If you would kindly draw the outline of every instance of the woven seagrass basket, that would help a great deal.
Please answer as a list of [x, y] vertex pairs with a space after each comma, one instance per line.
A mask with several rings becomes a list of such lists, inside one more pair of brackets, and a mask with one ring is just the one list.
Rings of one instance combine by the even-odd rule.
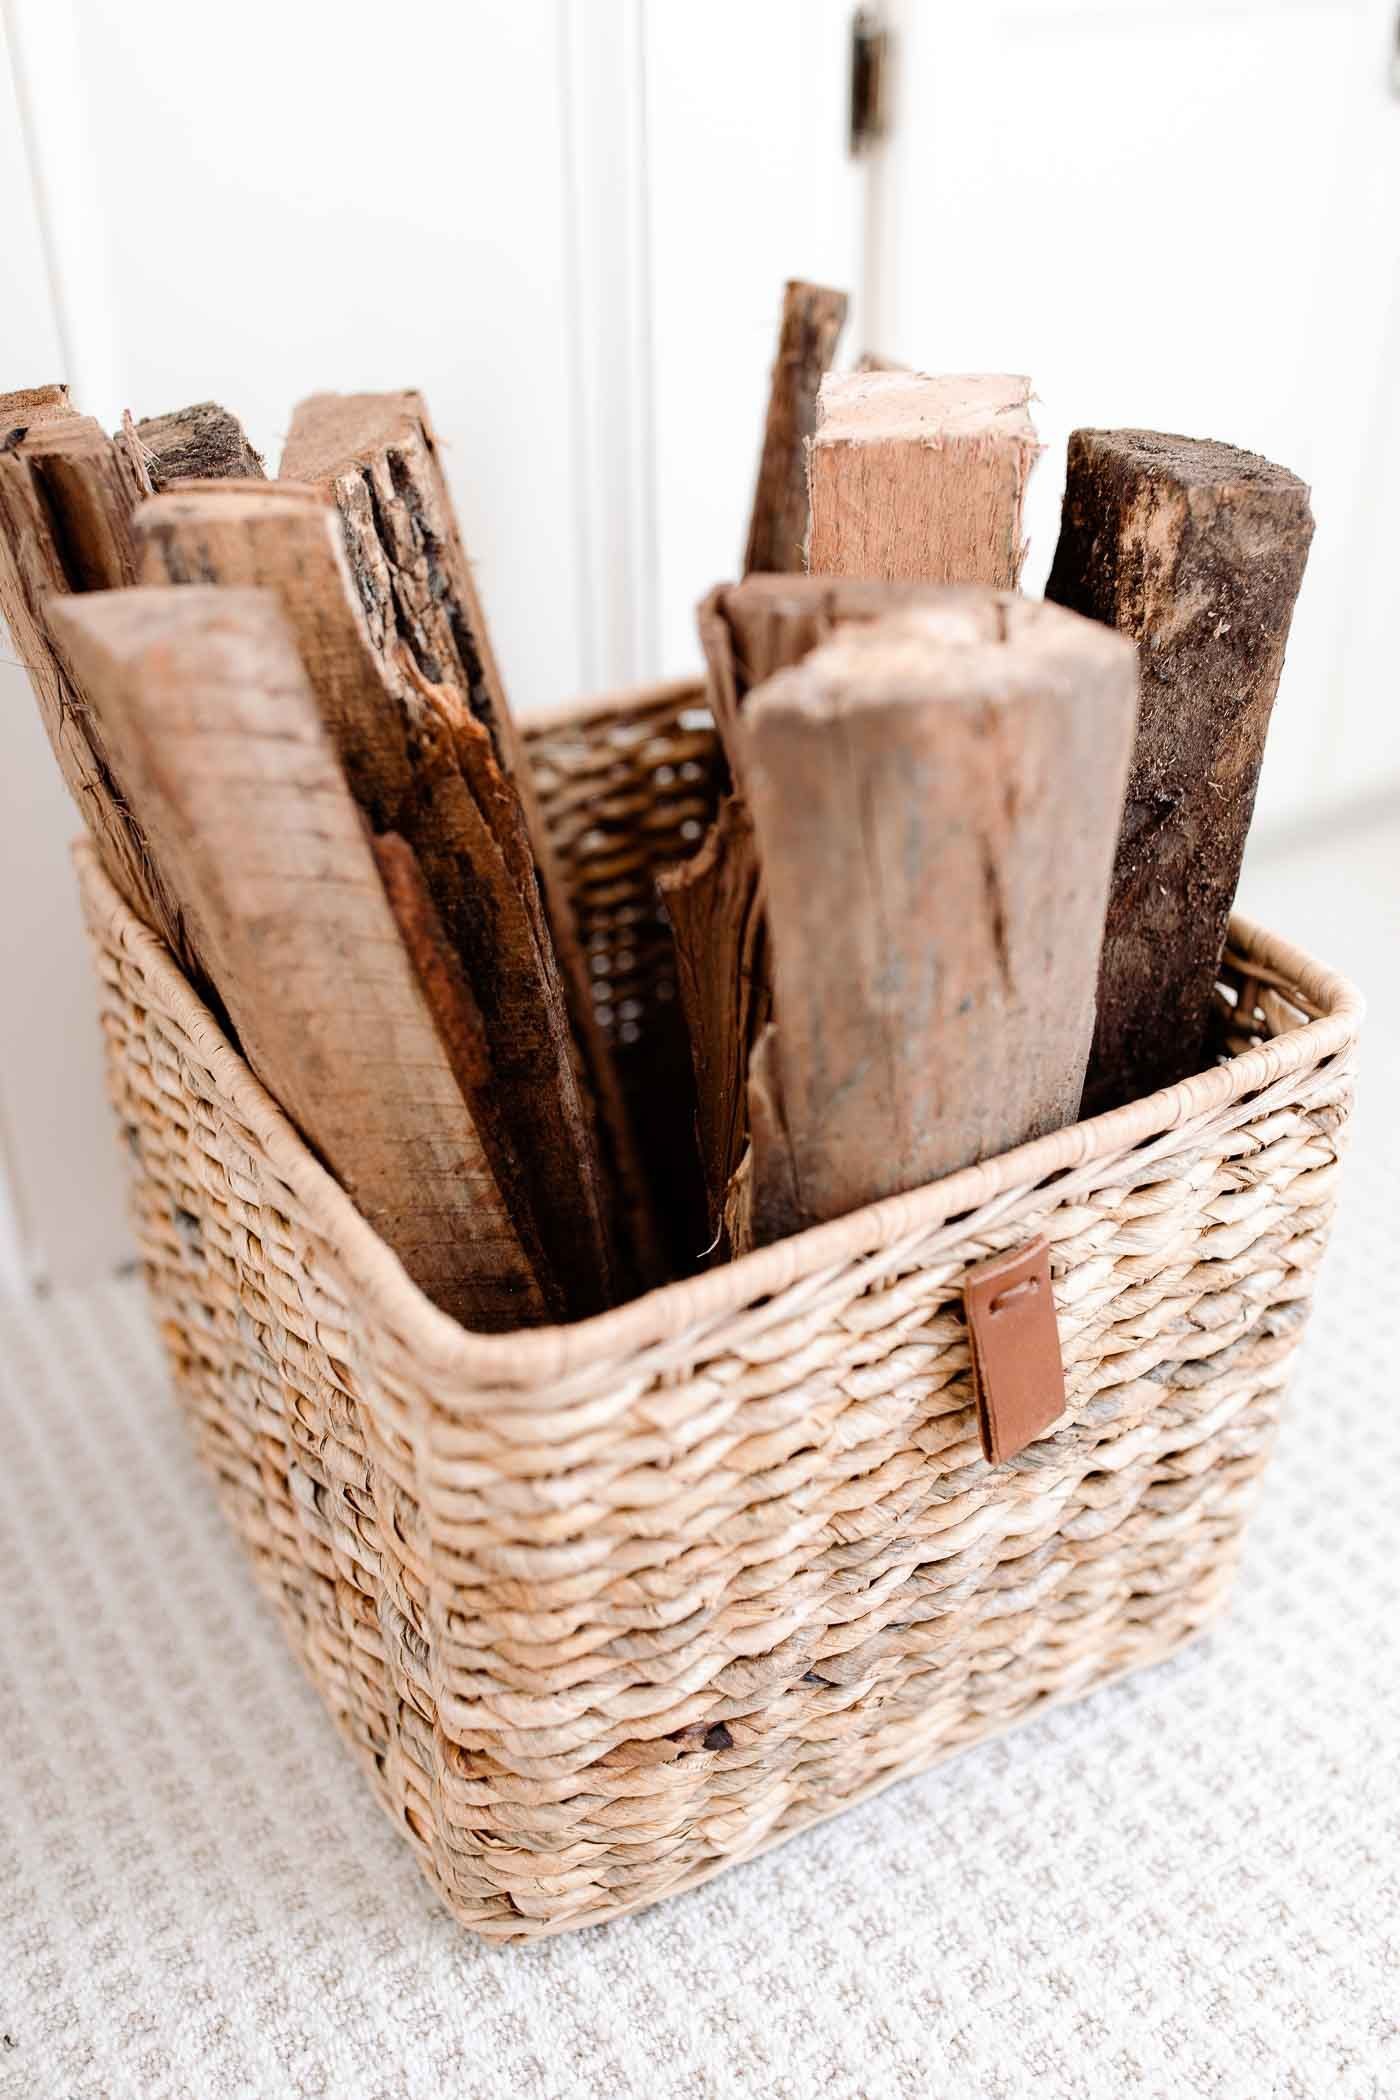
[[[1349, 986], [1275, 938], [1236, 920], [1220, 993], [1214, 1066], [1182, 1085], [572, 1327], [477, 1338], [430, 1307], [305, 1147], [171, 963], [82, 853], [83, 885], [101, 980], [113, 1099], [134, 1159], [136, 1216], [156, 1319], [205, 1464], [298, 1653], [430, 1879], [462, 1922], [493, 1938], [522, 1938], [605, 1919], [684, 1887], [1042, 1707], [1169, 1654], [1225, 1599], [1327, 1234], [1349, 1111], [1359, 1001]], [[533, 759], [642, 1127], [676, 1072], [676, 1007], [651, 870], [694, 844], [716, 791], [716, 747], [696, 689], [682, 685], [583, 710], [532, 732]], [[1010, 1462], [989, 1466], [978, 1447], [960, 1284], [966, 1265], [1039, 1233], [1048, 1236], [1069, 1405], [1056, 1427]]]

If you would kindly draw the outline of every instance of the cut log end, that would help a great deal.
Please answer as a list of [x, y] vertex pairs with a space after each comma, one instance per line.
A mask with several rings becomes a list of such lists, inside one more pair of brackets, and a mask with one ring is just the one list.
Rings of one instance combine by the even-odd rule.
[[998, 374], [931, 376], [901, 370], [829, 375], [822, 383], [815, 434], [807, 451], [811, 518], [807, 564], [812, 574], [1016, 587], [1024, 551], [1022, 519], [1027, 481], [1039, 448], [1029, 411], [1030, 387], [1026, 377]]
[[252, 446], [237, 416], [219, 404], [208, 400], [177, 411], [125, 423], [118, 442], [129, 444], [153, 492], [158, 493], [177, 482], [261, 479], [265, 472], [263, 459]]

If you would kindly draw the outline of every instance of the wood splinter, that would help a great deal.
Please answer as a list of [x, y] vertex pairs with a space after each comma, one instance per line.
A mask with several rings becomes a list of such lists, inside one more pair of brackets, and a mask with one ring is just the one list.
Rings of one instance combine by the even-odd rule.
[[1078, 430], [1071, 435], [1061, 531], [1046, 597], [1119, 630], [1138, 645], [1142, 699], [1108, 909], [1098, 993], [1098, 1015], [1085, 1097], [1085, 1112], [1097, 1114], [1198, 1071], [1292, 616], [1313, 531], [1307, 486], [1285, 469], [1228, 445], [1137, 430]]
[[775, 1010], [770, 1053], [755, 1061], [764, 1099], [751, 1099], [753, 1228], [769, 1238], [848, 1213], [1060, 1127], [1077, 1115], [1092, 1027], [1097, 959], [1133, 726], [1135, 677], [1132, 648], [1096, 625], [1006, 593], [948, 588], [938, 603], [847, 629], [748, 695], [741, 722], [745, 781], [764, 874]]
[[751, 819], [741, 798], [727, 795], [700, 849], [688, 861], [662, 871], [656, 879], [675, 942], [681, 1004], [689, 1031], [696, 1092], [699, 1148], [710, 1210], [710, 1232], [716, 1246], [730, 1182], [741, 1161], [748, 1138], [746, 1104], [750, 1053], [770, 1013], [765, 935]]
[[833, 362], [849, 304], [844, 292], [793, 279], [785, 287], [776, 359], [773, 367], [762, 449], [744, 561], [744, 572], [800, 572], [803, 567], [808, 505], [805, 448], [816, 426], [818, 388]]

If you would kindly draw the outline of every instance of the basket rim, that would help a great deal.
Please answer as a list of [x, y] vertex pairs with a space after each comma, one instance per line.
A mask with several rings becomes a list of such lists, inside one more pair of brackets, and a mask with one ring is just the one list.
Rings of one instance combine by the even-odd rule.
[[622, 688], [533, 710], [519, 721], [520, 733], [527, 748], [570, 730], [586, 731], [590, 725], [615, 714], [621, 720], [644, 721], [652, 715], [664, 717], [684, 703], [708, 709], [707, 687], [703, 678], [694, 674], [640, 686]]
[[90, 840], [79, 838], [73, 852], [91, 921], [138, 967], [174, 1023], [196, 1044], [215, 1081], [355, 1280], [357, 1304], [411, 1347], [421, 1371], [476, 1387], [535, 1388], [611, 1359], [620, 1361], [780, 1295], [795, 1284], [882, 1253], [995, 1204], [1004, 1210], [1047, 1182], [1159, 1145], [1204, 1135], [1241, 1102], [1284, 1079], [1315, 1068], [1354, 1043], [1366, 1006], [1352, 982], [1239, 913], [1231, 919], [1227, 954], [1244, 975], [1300, 995], [1315, 1018], [1173, 1086], [1037, 1139], [906, 1194], [893, 1196], [692, 1277], [664, 1284], [616, 1308], [571, 1323], [487, 1335], [468, 1329], [430, 1302], [308, 1146], [227, 1037], [161, 942], [130, 910], [102, 868]]

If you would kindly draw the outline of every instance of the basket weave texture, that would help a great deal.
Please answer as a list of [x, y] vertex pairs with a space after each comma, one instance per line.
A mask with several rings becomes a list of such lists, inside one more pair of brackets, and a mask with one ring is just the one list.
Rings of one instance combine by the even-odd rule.
[[[596, 1922], [683, 1888], [1040, 1707], [1169, 1654], [1225, 1599], [1327, 1236], [1349, 1111], [1359, 1000], [1347, 983], [1237, 919], [1221, 992], [1215, 1066], [1182, 1085], [579, 1324], [504, 1337], [469, 1335], [426, 1302], [306, 1148], [175, 968], [80, 848], [83, 889], [100, 977], [112, 1096], [134, 1161], [135, 1216], [155, 1315], [202, 1458], [304, 1665], [447, 1905], [480, 1934], [511, 1940]], [[588, 708], [532, 732], [534, 762], [635, 1106], [654, 1117], [677, 1037], [669, 951], [653, 902], [652, 869], [693, 846], [715, 793], [716, 747], [694, 687], [675, 686]], [[965, 1266], [1041, 1232], [1048, 1235], [1069, 1404], [1057, 1427], [1010, 1462], [991, 1468], [979, 1448], [960, 1286]]]

